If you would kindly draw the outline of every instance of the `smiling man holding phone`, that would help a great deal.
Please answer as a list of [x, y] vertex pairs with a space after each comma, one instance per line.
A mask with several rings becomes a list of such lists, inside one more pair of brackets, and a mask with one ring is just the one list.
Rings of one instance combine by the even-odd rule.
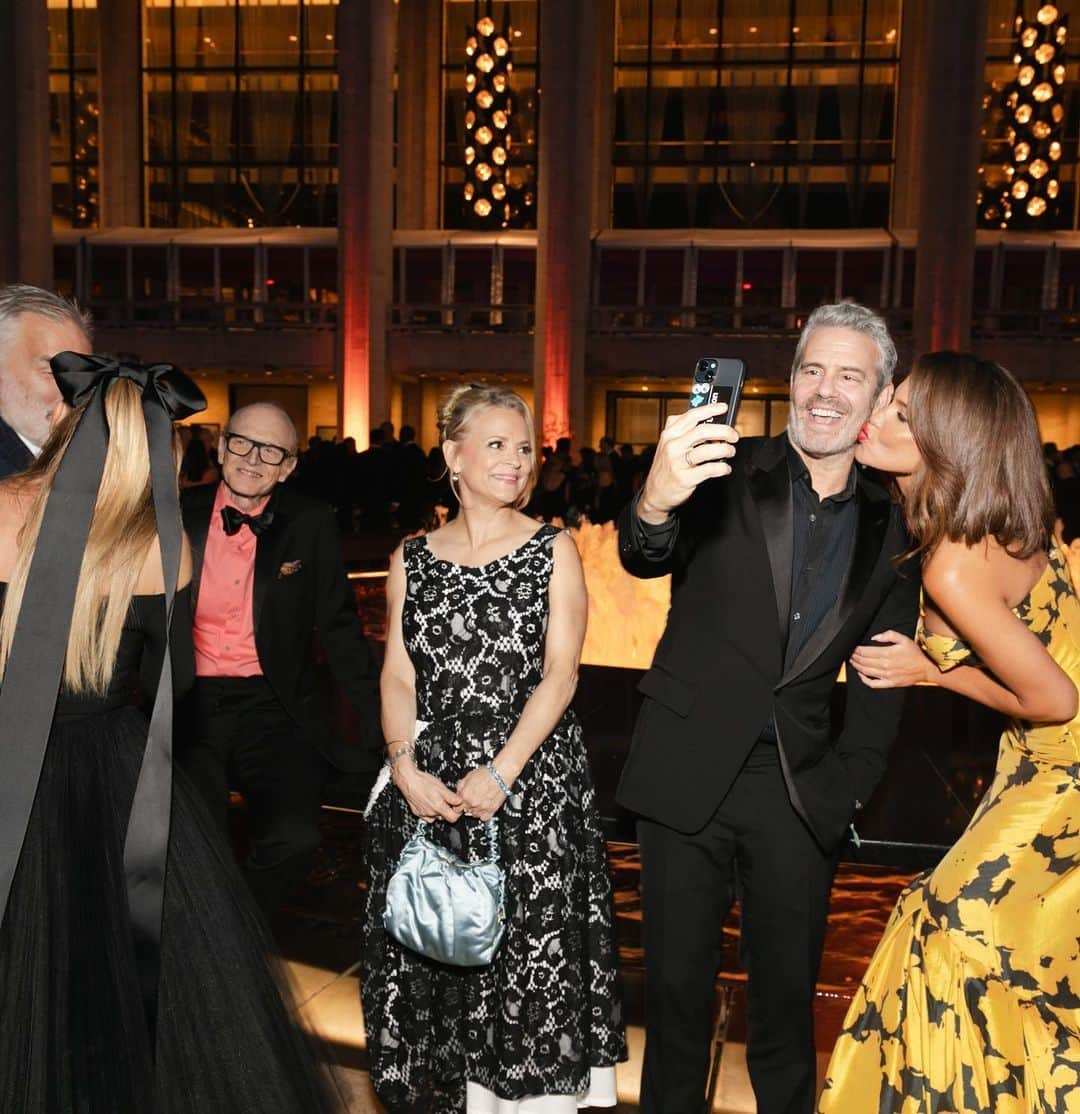
[[646, 974], [646, 1044], [641, 1091], [641, 1114], [700, 1114], [704, 1101], [723, 920], [737, 893], [741, 904], [741, 953], [748, 972], [748, 1064], [760, 1114], [811, 1114], [816, 1085], [812, 1006], [833, 876], [842, 837], [879, 780], [898, 725], [904, 690], [870, 690], [849, 670], [842, 728], [832, 722], [830, 704], [839, 668], [856, 645], [882, 629], [914, 632], [918, 603], [918, 574], [894, 563], [909, 548], [899, 509], [853, 465], [857, 435], [874, 408], [890, 398], [896, 351], [883, 319], [861, 305], [847, 302], [815, 309], [800, 335], [791, 372], [788, 429], [777, 437], [739, 439], [720, 402], [695, 406], [666, 423], [647, 482], [619, 519], [620, 559], [635, 577], [673, 576], [669, 622], [639, 689], [645, 696], [619, 787], [618, 802], [639, 815]]

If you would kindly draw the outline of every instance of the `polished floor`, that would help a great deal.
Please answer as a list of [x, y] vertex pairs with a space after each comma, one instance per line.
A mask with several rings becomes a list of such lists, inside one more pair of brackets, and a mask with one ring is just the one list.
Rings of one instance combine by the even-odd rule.
[[[359, 855], [363, 823], [357, 811], [346, 808], [324, 809], [323, 844], [318, 864], [291, 906], [280, 934], [282, 952], [288, 962], [300, 1015], [323, 1037], [342, 1068], [343, 1077], [352, 1090], [352, 1109], [359, 1114], [382, 1114], [366, 1076], [365, 1037], [360, 1005], [357, 963], [363, 894], [359, 882]], [[824, 961], [818, 988], [816, 1015], [819, 1068], [823, 1070], [852, 992], [880, 934], [897, 895], [911, 875], [877, 867], [842, 864], [834, 891]], [[620, 1112], [636, 1111], [642, 1045], [642, 959], [637, 847], [629, 843], [609, 843], [630, 1033], [630, 1060], [617, 1069]], [[717, 999], [730, 1001], [728, 1024], [717, 1071], [713, 1112], [748, 1114], [756, 1109], [746, 1070], [743, 977], [738, 962], [738, 917], [735, 909], [725, 926], [725, 949]]]

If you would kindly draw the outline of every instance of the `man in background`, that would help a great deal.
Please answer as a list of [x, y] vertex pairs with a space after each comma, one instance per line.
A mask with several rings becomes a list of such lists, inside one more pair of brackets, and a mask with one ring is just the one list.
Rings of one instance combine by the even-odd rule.
[[[184, 523], [192, 544], [196, 684], [185, 705], [186, 725], [178, 735], [178, 759], [201, 792], [221, 830], [225, 832], [230, 788], [244, 796], [250, 852], [244, 868], [253, 892], [272, 921], [289, 891], [307, 875], [321, 840], [318, 825], [324, 783], [331, 765], [352, 772], [375, 772], [381, 757], [376, 664], [361, 628], [341, 557], [332, 508], [284, 485], [296, 466], [297, 432], [287, 413], [272, 403], [256, 403], [234, 412], [220, 440], [221, 484], [185, 490], [182, 503]], [[364, 727], [364, 747], [349, 747], [337, 738], [331, 723], [332, 704], [320, 687], [314, 647], [316, 641]]]
[[68, 351], [92, 353], [91, 319], [73, 303], [44, 289], [24, 284], [11, 284], [0, 288], [0, 478], [23, 470], [31, 464], [50, 434], [54, 410], [62, 399], [48, 362], [57, 352]]

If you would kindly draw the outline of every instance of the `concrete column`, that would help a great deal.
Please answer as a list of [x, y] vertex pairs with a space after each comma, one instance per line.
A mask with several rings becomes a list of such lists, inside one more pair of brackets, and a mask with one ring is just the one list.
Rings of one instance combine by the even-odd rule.
[[595, 70], [593, 100], [594, 129], [592, 150], [593, 166], [592, 216], [591, 221], [593, 234], [611, 227], [612, 195], [614, 180], [614, 103], [615, 21], [615, 0], [593, 0], [592, 8], [595, 14], [596, 32], [593, 57]]
[[408, 229], [438, 229], [441, 207], [440, 188], [442, 0], [400, 0], [398, 7], [398, 127], [396, 176], [397, 196], [397, 227]]
[[143, 175], [140, 141], [141, 65], [141, 0], [98, 0], [100, 26], [98, 72], [101, 113], [99, 120], [99, 178], [101, 190], [100, 222], [101, 228], [138, 227], [143, 223]]
[[917, 49], [916, 165], [909, 170], [917, 174], [917, 249], [914, 314], [914, 352], [970, 348], [978, 170], [981, 148], [981, 102], [985, 78], [987, 0], [919, 0], [921, 41]]
[[894, 144], [894, 162], [890, 204], [890, 227], [894, 230], [915, 230], [918, 222], [919, 142], [921, 131], [921, 110], [920, 94], [927, 81], [922, 64], [924, 39], [923, 26], [928, 16], [929, 0], [905, 0], [902, 12]]
[[342, 0], [337, 11], [337, 38], [339, 83], [339, 216], [338, 221], [339, 303], [338, 343], [339, 421], [343, 436], [354, 436], [360, 449], [367, 447], [371, 425], [389, 418], [387, 331], [392, 292], [393, 162], [393, 84], [396, 30], [396, 7], [392, 0]]
[[48, 87], [48, 28], [46, 4], [24, 0], [0, 0], [0, 198], [0, 283], [19, 281], [51, 289], [53, 282], [50, 169], [50, 133]]
[[598, 91], [606, 85], [610, 99], [611, 73], [601, 65], [598, 55], [612, 35], [612, 8], [608, 0], [583, 6], [575, 0], [543, 0], [540, 24], [538, 226], [536, 313], [533, 371], [538, 428], [543, 442], [553, 444], [559, 437], [585, 434], [585, 357], [589, 302], [593, 213], [599, 209], [596, 140], [598, 117], [604, 115], [597, 104]]

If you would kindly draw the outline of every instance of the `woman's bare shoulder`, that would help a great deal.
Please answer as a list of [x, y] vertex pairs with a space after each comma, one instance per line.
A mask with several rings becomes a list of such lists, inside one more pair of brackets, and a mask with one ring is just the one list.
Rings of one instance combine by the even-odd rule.
[[[164, 593], [164, 573], [161, 556], [159, 539], [155, 536], [148, 549], [134, 590], [136, 595], [157, 595]], [[182, 535], [181, 558], [177, 588], [183, 588], [191, 582], [193, 569], [191, 550], [186, 533]]]

